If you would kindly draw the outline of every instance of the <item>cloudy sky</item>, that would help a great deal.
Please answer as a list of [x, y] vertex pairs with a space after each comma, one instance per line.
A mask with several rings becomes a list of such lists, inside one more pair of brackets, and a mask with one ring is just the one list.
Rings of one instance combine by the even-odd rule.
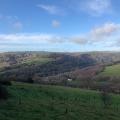
[[120, 51], [120, 13], [119, 15], [120, 9], [120, 0], [0, 0], [0, 52], [11, 51], [49, 51], [64, 52], [95, 51], [110, 51], [114, 50], [116, 51]]

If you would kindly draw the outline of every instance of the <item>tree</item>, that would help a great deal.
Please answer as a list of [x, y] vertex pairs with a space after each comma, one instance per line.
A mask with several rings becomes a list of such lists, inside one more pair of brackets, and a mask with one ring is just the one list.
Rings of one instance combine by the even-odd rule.
[[8, 92], [5, 86], [4, 86], [0, 84], [0, 100], [3, 99], [7, 99], [8, 97]]
[[31, 78], [33, 77], [29, 77], [28, 79], [28, 83], [34, 83], [33, 79]]
[[105, 108], [109, 106], [111, 102], [111, 97], [109, 93], [109, 87], [105, 86], [102, 86], [101, 93], [101, 99], [103, 102]]

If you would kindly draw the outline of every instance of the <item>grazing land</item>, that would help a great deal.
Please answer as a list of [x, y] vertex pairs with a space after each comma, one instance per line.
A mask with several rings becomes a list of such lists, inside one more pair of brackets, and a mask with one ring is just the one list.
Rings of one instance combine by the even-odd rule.
[[62, 87], [56, 86], [52, 86], [46, 85], [48, 86], [31, 84], [19, 83], [15, 83], [14, 81], [13, 85], [8, 87], [9, 95], [10, 95], [8, 100], [6, 101], [0, 101], [0, 120], [119, 120], [120, 116], [120, 96], [111, 94], [111, 103], [108, 107], [104, 107], [104, 105], [101, 99], [101, 94], [98, 92], [86, 90], [82, 90], [77, 88]]
[[105, 69], [100, 75], [105, 76], [120, 76], [120, 64], [115, 64], [117, 65], [107, 66]]

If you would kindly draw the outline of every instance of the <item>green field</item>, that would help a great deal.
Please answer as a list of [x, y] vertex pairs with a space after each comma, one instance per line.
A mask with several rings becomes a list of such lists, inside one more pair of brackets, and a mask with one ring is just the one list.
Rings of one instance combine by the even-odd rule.
[[120, 76], [120, 64], [115, 64], [117, 65], [107, 66], [105, 69], [100, 75], [107, 76]]
[[37, 64], [44, 64], [53, 60], [54, 59], [49, 58], [45, 57], [47, 58], [41, 58], [43, 57], [39, 58], [35, 58], [30, 60], [25, 60], [27, 61], [22, 62], [22, 64], [30, 65]]
[[120, 96], [116, 95], [111, 95], [111, 105], [105, 108], [101, 99], [101, 96], [99, 92], [90, 91], [77, 89], [75, 88], [60, 87], [54, 86], [48, 86], [36, 85], [17, 83], [13, 83], [13, 85], [8, 87], [8, 88], [10, 95], [9, 99], [6, 101], [0, 101], [0, 120], [119, 120], [120, 118]]

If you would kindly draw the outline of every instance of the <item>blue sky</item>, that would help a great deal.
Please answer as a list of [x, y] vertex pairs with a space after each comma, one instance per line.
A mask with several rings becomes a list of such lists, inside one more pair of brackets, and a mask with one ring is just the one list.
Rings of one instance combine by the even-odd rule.
[[120, 50], [120, 17], [119, 13], [120, 9], [120, 0], [0, 0], [0, 52], [11, 51], [50, 51], [63, 52], [98, 51], [109, 51], [113, 50], [118, 51]]

